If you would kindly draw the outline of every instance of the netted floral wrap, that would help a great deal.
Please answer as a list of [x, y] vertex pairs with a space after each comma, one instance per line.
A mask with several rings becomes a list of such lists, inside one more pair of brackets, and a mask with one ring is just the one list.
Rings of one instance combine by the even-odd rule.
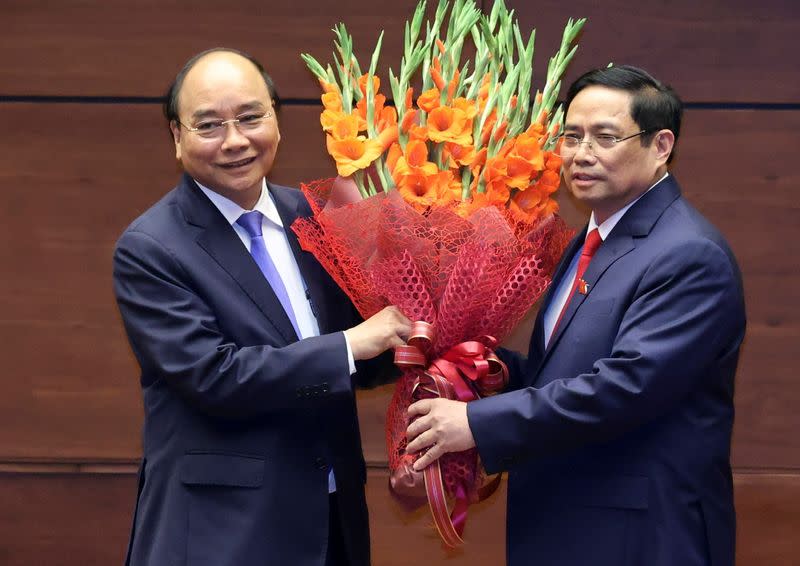
[[[292, 226], [305, 250], [310, 250], [351, 299], [365, 319], [389, 304], [397, 305], [410, 320], [428, 322], [434, 331], [424, 348], [427, 364], [443, 357], [459, 357], [467, 345], [481, 344], [491, 347], [506, 336], [547, 288], [552, 270], [572, 233], [557, 215], [533, 225], [519, 222], [495, 206], [484, 207], [463, 219], [455, 206], [434, 208], [422, 214], [406, 203], [397, 191], [388, 191], [358, 202], [339, 207], [328, 206], [332, 179], [301, 186], [314, 216], [297, 220]], [[409, 466], [413, 457], [406, 454], [407, 407], [418, 398], [437, 395], [428, 388], [418, 388], [419, 378], [426, 375], [426, 367], [405, 369], [397, 384], [387, 412], [386, 429], [389, 466], [392, 473]], [[441, 457], [442, 482], [448, 496], [467, 503], [477, 501], [486, 478], [474, 449]], [[456, 397], [466, 401], [495, 392], [503, 383], [476, 383], [464, 376]]]

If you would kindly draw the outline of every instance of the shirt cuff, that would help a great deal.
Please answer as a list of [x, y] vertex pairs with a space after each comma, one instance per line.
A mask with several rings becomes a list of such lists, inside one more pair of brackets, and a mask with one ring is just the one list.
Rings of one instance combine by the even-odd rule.
[[343, 332], [344, 337], [347, 349], [348, 362], [350, 375], [353, 375], [356, 371], [355, 361], [349, 341], [347, 337], [347, 334]]

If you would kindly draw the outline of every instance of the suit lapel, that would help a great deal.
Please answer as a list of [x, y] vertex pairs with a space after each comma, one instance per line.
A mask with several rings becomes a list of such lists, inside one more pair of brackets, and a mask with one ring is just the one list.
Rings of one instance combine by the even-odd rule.
[[576, 312], [582, 304], [590, 295], [592, 291], [605, 272], [619, 259], [634, 249], [633, 238], [628, 234], [616, 233], [618, 225], [598, 249], [585, 272], [582, 279], [588, 283], [588, 291], [584, 294], [576, 291], [567, 305], [566, 310], [550, 340], [542, 361], [543, 364], [549, 355], [557, 345], [561, 337], [569, 325]]
[[327, 276], [321, 266], [311, 253], [307, 252], [302, 249], [295, 233], [291, 226], [296, 219], [302, 215], [302, 194], [299, 190], [269, 184], [269, 188], [279, 214], [283, 223], [285, 232], [307, 290], [320, 329], [320, 333], [324, 333], [330, 327], [328, 313], [326, 306], [327, 295], [325, 287]]
[[199, 233], [196, 240], [202, 249], [227, 272], [248, 296], [287, 343], [292, 343], [298, 339], [293, 327], [280, 302], [258, 266], [232, 227], [219, 211], [200, 190], [189, 176], [184, 175], [179, 196], [179, 203], [187, 222], [199, 228]]
[[[673, 175], [669, 176], [641, 197], [623, 216], [597, 251], [586, 271], [583, 278], [589, 286], [586, 294], [576, 292], [568, 304], [567, 309], [542, 356], [539, 365], [530, 374], [535, 384], [539, 372], [557, 345], [561, 337], [565, 333], [575, 314], [582, 304], [587, 299], [598, 282], [613, 264], [636, 247], [635, 239], [647, 236], [656, 222], [670, 204], [680, 196], [680, 189]], [[563, 276], [572, 258], [584, 241], [587, 227], [573, 241], [563, 258], [549, 290], [547, 298], [537, 319], [537, 327], [543, 326], [543, 313], [552, 298], [553, 291]], [[536, 328], [533, 336], [539, 334], [540, 340], [539, 345], [543, 345], [543, 329]]]
[[549, 307], [556, 289], [558, 288], [571, 262], [571, 260], [581, 247], [585, 237], [586, 231], [585, 228], [582, 232], [575, 236], [567, 247], [558, 264], [553, 275], [551, 282], [543, 298], [535, 321], [528, 353], [528, 357], [532, 359], [536, 353], [536, 359], [541, 359], [544, 349], [544, 315]]

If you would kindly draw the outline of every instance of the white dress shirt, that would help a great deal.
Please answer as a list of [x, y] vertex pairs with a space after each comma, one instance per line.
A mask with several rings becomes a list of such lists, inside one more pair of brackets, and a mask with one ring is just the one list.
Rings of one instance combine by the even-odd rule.
[[[571, 291], [577, 271], [577, 265], [583, 248], [581, 247], [574, 255], [567, 270], [553, 295], [553, 298], [544, 316], [544, 346], [547, 348], [557, 321]], [[627, 211], [632, 206], [649, 191], [667, 177], [670, 173], [666, 174], [633, 201], [613, 214], [601, 224], [597, 224], [594, 212], [591, 213], [586, 235], [597, 227], [601, 238], [604, 242], [612, 230]]]

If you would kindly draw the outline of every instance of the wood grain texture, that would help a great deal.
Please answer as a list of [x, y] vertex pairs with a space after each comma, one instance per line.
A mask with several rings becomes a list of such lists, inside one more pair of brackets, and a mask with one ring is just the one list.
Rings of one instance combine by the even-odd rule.
[[[222, 4], [209, 0], [198, 0], [189, 5], [178, 0], [67, 0], [55, 3], [42, 0], [5, 0], [0, 6], [0, 21], [4, 21], [4, 32], [0, 37], [0, 95], [115, 96], [162, 96], [180, 66], [193, 54], [213, 46], [230, 46], [250, 52], [263, 62], [287, 98], [318, 98], [319, 89], [298, 55], [307, 51], [325, 63], [330, 61], [333, 43], [332, 26], [344, 20], [355, 41], [358, 60], [366, 66], [380, 30], [386, 30], [381, 68], [399, 68], [403, 23], [413, 14], [414, 0], [370, 4], [351, 0], [298, 4], [236, 0]], [[637, 64], [675, 86], [686, 100], [697, 102], [797, 102], [800, 98], [800, 66], [796, 57], [782, 56], [797, 45], [795, 31], [800, 23], [800, 14], [789, 0], [765, 0], [759, 3], [718, 0], [699, 2], [688, 0], [642, 2], [575, 0], [567, 4], [553, 0], [534, 2], [510, 0], [506, 3], [516, 11], [525, 34], [536, 27], [535, 86], [543, 83], [547, 61], [558, 45], [566, 18], [589, 17], [578, 55], [564, 85], [584, 70], [613, 62]]]
[[[130, 474], [0, 474], [0, 562], [5, 566], [103, 566], [122, 563], [127, 543], [136, 490], [136, 475]], [[423, 558], [428, 566], [455, 564], [470, 566], [498, 565], [504, 562], [505, 484], [489, 500], [471, 508], [465, 534], [466, 546], [460, 551], [446, 551], [441, 547], [428, 513], [424, 508], [409, 514], [401, 509], [386, 492], [387, 475], [383, 469], [370, 469], [367, 487], [367, 495], [370, 512], [373, 564], [377, 566], [405, 566]], [[800, 554], [795, 539], [800, 527], [800, 476], [795, 474], [736, 474], [735, 483], [738, 525], [737, 566], [792, 566], [800, 562]]]
[[[114, 242], [126, 225], [175, 184], [178, 173], [169, 138], [156, 105], [50, 104], [0, 104], [0, 118], [13, 141], [0, 156], [0, 258], [9, 275], [0, 279], [0, 351], [5, 361], [4, 394], [0, 399], [0, 459], [30, 461], [59, 459], [129, 461], [138, 457], [141, 410], [137, 368], [126, 342], [111, 292], [111, 258]], [[792, 156], [800, 128], [800, 112], [690, 110], [687, 114], [675, 171], [688, 197], [727, 235], [742, 265], [746, 289], [749, 326], [737, 380], [737, 416], [734, 444], [734, 464], [741, 468], [800, 469], [799, 406], [800, 394], [794, 374], [796, 342], [800, 334], [800, 284], [798, 278], [797, 199], [793, 196], [800, 181]], [[281, 115], [282, 143], [272, 180], [289, 185], [333, 174], [333, 166], [324, 152], [317, 107], [287, 106]], [[382, 422], [391, 387], [359, 393], [367, 457], [373, 463], [386, 462]], [[519, 350], [526, 350], [533, 312], [505, 343]], [[585, 221], [587, 214], [562, 194], [562, 213], [576, 227]]]
[[779, 55], [797, 43], [794, 31], [800, 21], [800, 15], [793, 4], [786, 0], [766, 0], [757, 4], [739, 1], [709, 0], [698, 2], [690, 0], [632, 2], [624, 0], [607, 0], [601, 3], [579, 0], [566, 4], [557, 0], [534, 1], [508, 0], [507, 5], [515, 9], [522, 29], [537, 28], [536, 39], [540, 55], [535, 58], [535, 76], [542, 78], [546, 75], [548, 59], [557, 46], [567, 18], [589, 18], [580, 39], [579, 50], [563, 81], [566, 86], [586, 70], [605, 67], [610, 63], [635, 65], [646, 69], [659, 79], [673, 86], [684, 100], [695, 102], [795, 102], [800, 99], [800, 64]]
[[189, 4], [176, 0], [140, 0], [136, 2], [88, 0], [70, 0], [54, 3], [38, 0], [6, 0], [0, 7], [0, 16], [6, 31], [0, 39], [0, 94], [19, 95], [162, 96], [178, 70], [192, 55], [209, 48], [224, 46], [246, 51], [261, 61], [272, 75], [283, 97], [319, 97], [319, 87], [299, 56], [306, 51], [327, 64], [333, 49], [333, 26], [345, 19], [348, 29], [353, 36], [357, 59], [366, 66], [382, 28], [386, 30], [382, 60], [398, 69], [403, 41], [400, 31], [416, 5], [416, 0], [369, 4], [349, 0], [304, 4], [236, 0], [222, 4], [209, 0], [198, 0]]

